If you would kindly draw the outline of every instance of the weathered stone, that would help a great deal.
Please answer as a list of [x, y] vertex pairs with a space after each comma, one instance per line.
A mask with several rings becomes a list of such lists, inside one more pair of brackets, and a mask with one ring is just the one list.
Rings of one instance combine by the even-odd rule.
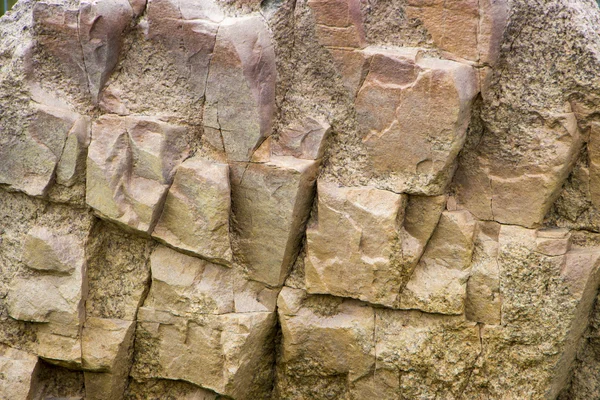
[[174, 63], [181, 77], [189, 82], [191, 91], [198, 97], [204, 96], [211, 57], [214, 49], [219, 22], [224, 19], [224, 15], [214, 3], [210, 0], [199, 1], [195, 0], [182, 1], [178, 0], [149, 0], [147, 9], [148, 23], [147, 37], [162, 44], [173, 58]]
[[0, 394], [2, 398], [14, 400], [25, 400], [30, 399], [33, 394], [36, 378], [38, 371], [38, 358], [34, 355], [0, 344]]
[[282, 285], [299, 249], [300, 241], [312, 202], [318, 164], [314, 161], [297, 159], [292, 157], [272, 157], [271, 161], [265, 164], [241, 163], [231, 165], [232, 207], [238, 233], [240, 250], [251, 271], [249, 275], [251, 279], [274, 286]]
[[75, 269], [82, 270], [85, 261], [84, 248], [74, 235], [58, 235], [45, 227], [35, 227], [29, 231], [26, 237], [23, 249], [23, 262], [30, 268], [35, 270], [67, 274], [72, 273]]
[[25, 241], [22, 260], [30, 268], [44, 273], [40, 275], [14, 277], [6, 298], [9, 315], [18, 320], [37, 322], [53, 322], [61, 324], [78, 326], [83, 313], [86, 287], [86, 268], [84, 242], [80, 235], [66, 234], [56, 229], [51, 229], [40, 226], [30, 230]]
[[69, 325], [51, 322], [50, 323], [37, 325], [36, 333], [37, 341], [35, 345], [35, 353], [48, 362], [60, 366], [77, 370], [81, 369], [82, 363], [81, 340], [80, 333], [81, 325], [77, 325], [73, 324]]
[[493, 64], [496, 60], [508, 15], [508, 5], [506, 0], [486, 0], [482, 2], [475, 0], [463, 0], [447, 3], [442, 0], [409, 0], [406, 9], [407, 18], [413, 18], [421, 21], [437, 47], [455, 57], [484, 64]]
[[470, 373], [481, 350], [477, 325], [458, 317], [433, 316], [414, 311], [410, 312], [371, 308], [355, 300], [321, 296], [307, 296], [304, 291], [285, 287], [280, 293], [278, 308], [282, 332], [281, 356], [277, 365], [277, 391], [282, 398], [337, 398], [360, 399], [368, 398], [393, 399], [405, 394], [413, 398], [457, 398], [468, 380]]
[[116, 400], [122, 398], [126, 388], [133, 350], [133, 341], [136, 322], [114, 319], [87, 318], [83, 328], [81, 345], [82, 357], [82, 366], [85, 370], [84, 374], [86, 393], [86, 399], [112, 399]]
[[316, 23], [316, 32], [320, 44], [329, 47], [341, 47], [360, 48], [365, 46], [365, 37], [361, 12], [360, 7], [360, 1], [356, 0], [311, 0], [307, 3], [314, 15]]
[[172, 181], [175, 169], [187, 155], [189, 151], [186, 128], [169, 124], [149, 117], [122, 117], [111, 115], [106, 115], [99, 118], [94, 124], [92, 130], [92, 140], [88, 150], [87, 172], [86, 202], [104, 217], [141, 231], [151, 233], [158, 219], [166, 193]]
[[359, 89], [365, 78], [368, 72], [369, 62], [369, 58], [364, 52], [354, 49], [330, 48], [329, 51], [331, 54], [336, 68], [341, 76], [343, 84], [353, 98], [355, 98]]
[[228, 159], [232, 161], [248, 161], [254, 151], [263, 140], [271, 134], [275, 108], [275, 92], [276, 80], [275, 55], [270, 33], [262, 16], [248, 16], [240, 18], [227, 18], [220, 24], [213, 55], [210, 61], [204, 118], [204, 128], [208, 135], [217, 139], [212, 143], [215, 148], [223, 147]]
[[56, 167], [56, 182], [61, 185], [72, 186], [77, 182], [81, 182], [85, 180], [85, 170], [87, 151], [91, 138], [91, 124], [89, 118], [83, 117], [76, 121], [69, 133], [64, 144], [61, 156]]
[[349, 386], [371, 373], [375, 367], [375, 345], [374, 341], [375, 323], [375, 310], [355, 300], [332, 298], [327, 298], [320, 296], [307, 297], [305, 291], [283, 287], [278, 300], [278, 311], [282, 334], [281, 355], [278, 364], [278, 390], [283, 398], [290, 398], [293, 393], [301, 393], [306, 398], [314, 398], [328, 392], [329, 398], [344, 398]]
[[152, 276], [152, 286], [145, 303], [145, 307], [151, 307], [157, 310], [165, 311], [175, 315], [188, 317], [195, 314], [221, 314], [234, 312], [233, 274], [230, 269], [209, 262], [201, 259], [182, 254], [163, 246], [159, 246], [153, 251], [150, 261]]
[[589, 183], [589, 193], [592, 204], [596, 208], [600, 208], [600, 123], [594, 121], [591, 125], [589, 132], [589, 140], [587, 144], [587, 148], [589, 160], [589, 176], [587, 180]]
[[435, 195], [442, 194], [453, 175], [456, 157], [464, 144], [466, 131], [470, 118], [471, 103], [478, 90], [477, 79], [473, 68], [457, 62], [422, 58], [418, 57], [419, 49], [387, 50], [369, 48], [364, 51], [371, 59], [369, 71], [356, 97], [356, 109], [360, 128], [370, 161], [373, 178], [385, 177], [391, 190], [416, 194]]
[[[457, 198], [460, 203], [480, 219], [492, 219], [505, 224], [516, 224], [528, 227], [535, 227], [539, 225], [559, 194], [561, 188], [576, 160], [582, 144], [574, 114], [567, 113], [550, 117], [541, 121], [532, 120], [525, 124], [515, 124], [511, 132], [505, 133], [498, 137], [485, 133], [473, 156], [473, 164], [459, 169], [457, 173]], [[529, 138], [522, 146], [517, 146], [506, 136], [525, 136]], [[511, 168], [505, 168], [509, 159]]]
[[479, 329], [474, 322], [467, 322], [461, 317], [450, 317], [413, 312], [407, 312], [378, 309], [376, 313], [375, 334], [377, 369], [374, 374], [374, 392], [384, 394], [381, 398], [397, 398], [402, 395], [408, 398], [440, 398], [448, 399], [461, 398], [462, 389], [469, 381], [471, 372], [481, 351]]
[[331, 131], [331, 127], [328, 123], [316, 118], [306, 117], [300, 121], [296, 121], [284, 128], [279, 134], [278, 140], [271, 141], [271, 151], [273, 155], [280, 156], [291, 156], [302, 159], [316, 160], [322, 158], [325, 150], [327, 138]]
[[[142, 335], [152, 343], [156, 353], [138, 354], [136, 362], [140, 373], [134, 376], [142, 375], [144, 362], [156, 365], [154, 369], [143, 374], [142, 378], [155, 378], [183, 380], [234, 398], [245, 399], [259, 398], [265, 395], [261, 377], [271, 368], [272, 338], [275, 317], [273, 313], [248, 313], [217, 315], [196, 315], [192, 321], [150, 308], [142, 307], [138, 319], [138, 335]], [[143, 359], [148, 356], [156, 358]]]
[[512, 397], [555, 398], [565, 385], [581, 337], [586, 327], [586, 317], [592, 309], [596, 287], [600, 281], [600, 253], [597, 247], [577, 247], [562, 255], [547, 255], [538, 251], [537, 231], [515, 226], [501, 225], [499, 237], [498, 263], [500, 272], [500, 295], [502, 299], [502, 324], [498, 326], [487, 326], [482, 329], [483, 352], [465, 392], [465, 396], [488, 397], [508, 396]]
[[229, 169], [227, 165], [213, 162], [195, 157], [183, 162], [178, 168], [173, 182], [167, 194], [162, 213], [152, 234], [156, 238], [174, 247], [195, 253], [204, 258], [221, 263], [230, 263], [232, 255], [229, 236], [230, 198]]
[[70, 8], [68, 4], [62, 4], [36, 3], [33, 9], [34, 25], [36, 29], [39, 45], [59, 60], [66, 75], [80, 84], [82, 91], [89, 93], [93, 102], [97, 104], [99, 94], [117, 63], [121, 47], [122, 34], [128, 26], [134, 15], [132, 7], [127, 0], [96, 0], [92, 1], [82, 1], [78, 9]]
[[151, 276], [149, 262], [151, 252], [155, 245], [154, 241], [125, 232], [112, 225], [99, 220], [92, 231], [86, 250], [88, 258], [87, 268], [88, 286], [88, 293], [86, 303], [86, 318], [94, 317], [105, 319], [118, 319], [130, 321], [135, 320], [138, 308], [142, 305], [148, 291]]
[[179, 381], [163, 379], [145, 379], [141, 380], [131, 379], [128, 385], [125, 398], [130, 399], [160, 400], [169, 396], [182, 400], [217, 400], [220, 396], [213, 391], [201, 388], [197, 386], [184, 381]]
[[426, 246], [438, 223], [443, 210], [446, 204], [446, 195], [440, 196], [408, 196], [404, 218], [404, 222], [400, 231], [401, 245], [401, 250], [400, 259], [407, 279], [411, 276], [426, 247]]
[[500, 224], [493, 222], [480, 222], [477, 226], [474, 243], [474, 249], [471, 267], [471, 273], [467, 285], [466, 292], [465, 313], [468, 320], [494, 325], [500, 324], [501, 320], [501, 312], [502, 300], [500, 294], [500, 271], [497, 259], [498, 255], [498, 237], [500, 229]]
[[85, 0], [81, 2], [78, 18], [78, 35], [83, 53], [83, 59], [91, 96], [94, 103], [98, 103], [98, 97], [118, 61], [121, 48], [122, 35], [133, 19], [133, 10], [128, 0]]
[[410, 280], [400, 295], [398, 307], [404, 309], [416, 309], [430, 313], [449, 314], [464, 314], [464, 305], [466, 294], [466, 287], [470, 272], [471, 258], [473, 250], [473, 238], [475, 230], [475, 222], [470, 214], [465, 211], [444, 211], [441, 216], [437, 226]]
[[368, 187], [339, 187], [333, 183], [318, 181], [318, 222], [307, 230], [307, 250], [305, 264], [306, 289], [310, 293], [329, 294], [357, 299], [390, 306], [395, 304], [399, 290], [406, 277], [402, 276], [403, 271], [397, 265], [396, 255], [399, 239], [399, 228], [403, 222], [406, 196]]
[[127, 359], [130, 348], [133, 342], [133, 335], [135, 328], [135, 322], [115, 319], [105, 319], [92, 317], [87, 319], [84, 325], [82, 333], [82, 347], [83, 367], [85, 370], [102, 372], [113, 371], [121, 363], [127, 363]]
[[88, 119], [68, 109], [40, 104], [33, 105], [34, 111], [26, 131], [18, 134], [10, 141], [8, 136], [0, 142], [0, 183], [8, 184], [13, 188], [34, 196], [41, 196], [45, 194], [52, 183], [56, 167], [61, 157], [65, 143], [70, 135], [78, 135], [85, 127]]

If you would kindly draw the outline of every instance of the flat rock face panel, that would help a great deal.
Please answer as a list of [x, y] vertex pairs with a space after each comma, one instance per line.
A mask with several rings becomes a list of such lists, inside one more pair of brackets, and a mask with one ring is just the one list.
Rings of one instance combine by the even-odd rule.
[[173, 182], [166, 196], [162, 212], [152, 234], [156, 238], [178, 248], [195, 253], [205, 258], [224, 263], [231, 262], [232, 254], [229, 235], [230, 197], [229, 168], [227, 164], [216, 163], [196, 158], [190, 158], [182, 163], [177, 170]]
[[274, 286], [281, 286], [299, 249], [303, 228], [308, 217], [313, 197], [318, 164], [314, 161], [296, 159], [292, 157], [273, 157], [270, 162], [262, 164], [248, 163], [240, 163], [232, 164], [232, 208], [237, 224], [235, 228], [239, 233], [239, 246], [251, 269], [250, 278]]
[[323, 293], [347, 297], [356, 297], [362, 300], [389, 305], [395, 302], [402, 277], [398, 276], [402, 272], [394, 262], [397, 243], [399, 239], [399, 226], [402, 222], [406, 203], [406, 196], [372, 188], [341, 188], [334, 184], [319, 181], [318, 188], [318, 224], [307, 230], [306, 286], [309, 293]]
[[472, 68], [457, 62], [428, 59], [420, 59], [417, 50], [394, 52], [368, 48], [364, 52], [370, 59], [369, 71], [356, 97], [356, 107], [358, 120], [374, 175], [390, 176], [391, 189], [395, 191], [429, 195], [442, 194], [452, 177], [455, 159], [463, 145], [470, 116], [470, 105], [478, 89], [477, 78]]
[[204, 120], [204, 127], [214, 139], [213, 145], [224, 150], [229, 161], [248, 161], [254, 151], [263, 140], [271, 134], [275, 109], [275, 86], [277, 77], [275, 65], [275, 55], [269, 32], [263, 18], [259, 16], [249, 16], [241, 18], [228, 18], [221, 23], [217, 36], [214, 53], [211, 59], [206, 91], [206, 100]]

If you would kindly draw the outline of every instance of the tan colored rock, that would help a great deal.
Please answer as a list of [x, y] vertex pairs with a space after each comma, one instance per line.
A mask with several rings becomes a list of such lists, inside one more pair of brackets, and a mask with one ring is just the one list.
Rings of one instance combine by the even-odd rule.
[[102, 399], [117, 400], [122, 398], [126, 389], [133, 350], [133, 341], [136, 322], [114, 319], [88, 318], [83, 328], [81, 345], [82, 357], [82, 366], [84, 370], [86, 394], [86, 399]]
[[228, 165], [193, 157], [183, 162], [178, 168], [173, 182], [167, 194], [162, 213], [152, 234], [156, 238], [170, 245], [183, 250], [195, 253], [204, 258], [221, 263], [230, 263], [232, 255], [229, 236], [230, 198], [229, 171]]
[[29, 400], [33, 394], [39, 368], [38, 363], [38, 358], [34, 355], [0, 344], [0, 394], [2, 398], [14, 400]]
[[121, 49], [123, 33], [132, 21], [134, 14], [133, 9], [128, 0], [83, 0], [80, 5], [78, 24], [78, 34], [82, 49], [86, 75], [88, 80], [90, 93], [94, 102], [97, 103], [99, 94], [106, 83], [118, 61]]
[[408, 196], [404, 218], [404, 222], [400, 231], [401, 245], [401, 258], [404, 270], [406, 271], [407, 278], [412, 274], [426, 247], [438, 223], [443, 210], [446, 204], [446, 195], [439, 196]]
[[364, 52], [371, 60], [369, 71], [357, 95], [355, 105], [360, 129], [370, 162], [373, 177], [378, 178], [384, 177], [392, 191], [415, 194], [438, 195], [443, 193], [454, 173], [456, 157], [464, 144], [466, 131], [470, 118], [471, 103], [478, 91], [477, 79], [473, 68], [453, 61], [419, 58], [419, 49], [386, 50], [368, 47]]
[[306, 293], [301, 290], [284, 287], [279, 295], [278, 310], [282, 333], [282, 347], [281, 358], [278, 364], [278, 388], [284, 399], [298, 392], [304, 394], [305, 398], [313, 398], [322, 394], [318, 391], [319, 387], [329, 388], [331, 394], [339, 396], [351, 385], [373, 371], [375, 367], [375, 345], [374, 341], [375, 321], [375, 310], [355, 300], [315, 296], [307, 298]]
[[55, 228], [51, 229], [37, 225], [28, 232], [23, 248], [22, 260], [30, 268], [43, 273], [32, 276], [17, 276], [12, 280], [6, 300], [9, 314], [15, 319], [34, 322], [52, 322], [77, 327], [83, 314], [86, 286], [86, 276], [85, 243], [81, 236], [74, 234], [66, 234]]
[[443, 50], [447, 51], [467, 60], [478, 61], [479, 57], [478, 50], [479, 4], [478, 0], [461, 0], [447, 3], [442, 0], [409, 0], [406, 10], [408, 18], [418, 18], [431, 36], [436, 46]]
[[302, 159], [314, 160], [322, 158], [325, 151], [326, 142], [331, 130], [331, 126], [326, 122], [320, 119], [311, 117], [304, 117], [302, 120], [294, 122], [284, 128], [279, 134], [278, 140], [274, 140], [270, 145], [272, 154], [279, 156], [291, 156]]
[[[271, 369], [272, 339], [275, 317], [273, 313], [249, 313], [217, 315], [197, 315], [192, 321], [149, 308], [143, 307], [139, 311], [138, 321], [140, 333], [153, 342], [154, 353], [137, 355], [138, 370], [146, 372], [144, 378], [157, 378], [183, 380], [234, 398], [251, 399], [261, 391], [261, 376], [265, 369]], [[157, 367], [148, 371], [142, 367], [145, 362]], [[144, 356], [157, 358], [144, 359]]]
[[448, 3], [441, 0], [409, 0], [405, 11], [408, 18], [415, 18], [422, 22], [424, 27], [431, 36], [433, 42], [437, 47], [455, 57], [487, 65], [493, 65], [497, 59], [503, 34], [508, 17], [508, 5], [506, 0], [487, 0], [483, 1], [471, 0], [461, 0]]
[[368, 187], [339, 187], [334, 183], [318, 181], [318, 222], [307, 230], [307, 244], [305, 264], [305, 278], [306, 288], [309, 293], [318, 293], [355, 298], [373, 303], [391, 306], [396, 302], [398, 292], [404, 280], [403, 271], [397, 264], [396, 255], [399, 238], [399, 229], [403, 220], [407, 196]]
[[232, 207], [239, 236], [239, 244], [241, 252], [250, 269], [249, 278], [273, 286], [282, 285], [299, 250], [300, 241], [312, 202], [318, 165], [316, 161], [298, 159], [291, 157], [272, 157], [271, 161], [265, 164], [245, 163], [231, 164]]
[[311, 0], [307, 3], [312, 11], [315, 18], [317, 36], [320, 44], [329, 47], [340, 47], [361, 48], [365, 46], [365, 36], [359, 0]]
[[141, 231], [151, 233], [162, 209], [162, 205], [176, 168], [187, 155], [189, 151], [186, 128], [173, 125], [148, 117], [122, 117], [111, 115], [106, 115], [99, 118], [94, 124], [92, 130], [92, 140], [88, 150], [87, 171], [86, 202], [104, 217]]
[[475, 230], [475, 222], [470, 213], [463, 211], [444, 211], [441, 216], [437, 226], [411, 278], [400, 295], [398, 307], [404, 309], [416, 309], [426, 312], [444, 314], [464, 314], [467, 281], [470, 273], [471, 259], [473, 251], [473, 238]]
[[451, 317], [370, 307], [355, 300], [326, 296], [310, 296], [301, 290], [284, 287], [277, 303], [282, 332], [281, 357], [277, 365], [277, 390], [282, 398], [334, 398], [363, 399], [367, 398], [394, 399], [407, 394], [410, 398], [458, 398], [461, 390], [468, 381], [472, 369], [481, 350], [478, 329], [475, 323], [467, 322], [461, 317]]
[[341, 76], [343, 85], [354, 99], [368, 72], [370, 59], [361, 51], [354, 49], [334, 48], [330, 48], [329, 51], [331, 54], [336, 67]]
[[82, 347], [83, 369], [93, 371], [112, 371], [122, 362], [127, 362], [128, 353], [133, 341], [133, 335], [135, 328], [135, 322], [125, 320], [96, 318], [92, 317], [87, 319], [84, 325], [82, 333]]
[[[472, 156], [474, 164], [458, 169], [456, 178], [458, 202], [480, 219], [492, 219], [504, 224], [514, 224], [530, 227], [538, 227], [560, 193], [561, 188], [576, 160], [581, 148], [582, 143], [574, 113], [552, 114], [541, 120], [515, 125], [512, 131], [499, 134], [486, 133]], [[514, 146], [509, 137], [515, 136], [531, 138], [522, 146]], [[510, 158], [511, 168], [505, 168]]]
[[117, 63], [121, 48], [122, 34], [129, 25], [134, 15], [133, 9], [127, 0], [96, 0], [81, 2], [78, 9], [71, 8], [66, 4], [37, 3], [33, 9], [34, 24], [37, 34], [38, 44], [61, 62], [61, 66], [66, 75], [79, 83], [83, 92], [89, 93], [93, 102], [97, 104], [99, 94]]
[[48, 362], [62, 367], [79, 370], [82, 366], [81, 338], [80, 333], [81, 326], [74, 324], [69, 325], [65, 324], [51, 322], [44, 324], [40, 324], [36, 326], [36, 336], [37, 342], [35, 343], [34, 350], [37, 355]]
[[501, 321], [501, 314], [502, 300], [500, 294], [500, 271], [497, 258], [498, 256], [498, 237], [500, 229], [500, 224], [493, 222], [479, 222], [477, 226], [474, 243], [475, 243], [471, 267], [471, 273], [468, 281], [466, 290], [465, 315], [468, 320], [493, 325], [499, 325]]
[[426, 314], [414, 311], [408, 312], [378, 309], [376, 313], [375, 349], [377, 368], [374, 374], [374, 382], [375, 390], [387, 394], [384, 398], [396, 398], [401, 395], [410, 398], [428, 398], [451, 399], [460, 398], [462, 389], [468, 383], [471, 372], [481, 351], [479, 330], [475, 323], [466, 321], [461, 317], [451, 317]]
[[55, 170], [63, 152], [63, 148], [70, 135], [77, 135], [88, 119], [68, 109], [55, 107], [55, 105], [33, 104], [33, 113], [27, 130], [18, 134], [15, 139], [7, 142], [2, 141], [2, 148], [0, 152], [0, 182], [8, 185], [14, 189], [22, 191], [33, 196], [41, 196], [46, 194], [53, 180]]
[[275, 93], [276, 79], [275, 56], [270, 32], [260, 14], [238, 18], [226, 18], [219, 26], [214, 52], [211, 59], [206, 91], [206, 102], [204, 112], [204, 131], [208, 138], [214, 138], [211, 144], [216, 148], [223, 147], [229, 161], [248, 161], [262, 141], [271, 134], [275, 108]]
[[145, 302], [145, 306], [164, 311], [180, 316], [189, 316], [195, 314], [221, 314], [234, 312], [233, 272], [229, 269], [198, 258], [182, 254], [163, 246], [159, 246], [153, 252], [150, 259], [152, 274], [152, 284], [151, 289]]
[[53, 272], [61, 274], [70, 274], [76, 269], [81, 271], [85, 262], [84, 248], [78, 241], [77, 236], [66, 234], [59, 235], [45, 227], [38, 226], [31, 229], [27, 235], [23, 247], [23, 256], [22, 260], [29, 268], [40, 271]]
[[589, 139], [587, 146], [589, 161], [589, 191], [591, 200], [595, 208], [600, 208], [600, 123], [594, 122], [591, 125], [589, 132]]
[[[589, 315], [595, 298], [595, 291], [600, 280], [600, 252], [596, 244], [591, 247], [576, 247], [562, 255], [547, 255], [537, 250], [539, 232], [524, 227], [501, 225], [499, 237], [498, 264], [500, 271], [500, 295], [502, 299], [502, 324], [498, 326], [485, 326], [482, 331], [483, 353], [465, 391], [465, 396], [490, 397], [507, 396], [511, 397], [556, 398], [560, 390], [565, 387], [574, 358], [587, 322], [585, 316]], [[542, 231], [541, 237], [549, 235]], [[543, 244], [541, 249], [548, 248]]]
[[174, 63], [181, 77], [189, 82], [190, 88], [198, 97], [204, 96], [211, 57], [215, 46], [218, 23], [225, 18], [223, 13], [213, 1], [209, 0], [198, 1], [194, 0], [183, 1], [179, 0], [149, 0], [147, 9], [148, 23], [147, 37], [151, 40], [162, 44], [173, 58]]
[[75, 122], [66, 139], [59, 162], [56, 167], [56, 183], [66, 186], [73, 186], [76, 182], [81, 182], [85, 180], [85, 170], [87, 153], [87, 149], [90, 143], [91, 137], [91, 125], [89, 117], [82, 117]]

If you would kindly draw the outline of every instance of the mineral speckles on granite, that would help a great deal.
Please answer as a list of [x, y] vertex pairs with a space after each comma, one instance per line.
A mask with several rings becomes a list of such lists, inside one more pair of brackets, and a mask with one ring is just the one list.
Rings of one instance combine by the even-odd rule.
[[587, 399], [600, 397], [597, 294], [600, 278], [599, 87], [600, 15], [593, 1], [537, 0], [286, 0], [278, 1], [236, 0], [22, 0], [0, 21], [0, 398], [42, 400], [67, 397], [87, 400], [218, 399]]

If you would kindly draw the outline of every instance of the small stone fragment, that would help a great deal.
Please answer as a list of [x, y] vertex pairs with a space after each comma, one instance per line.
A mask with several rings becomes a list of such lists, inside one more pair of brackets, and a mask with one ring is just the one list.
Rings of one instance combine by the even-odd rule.
[[328, 123], [316, 118], [306, 117], [300, 121], [296, 121], [288, 126], [280, 132], [278, 140], [271, 142], [271, 149], [273, 155], [280, 156], [291, 156], [302, 159], [316, 160], [322, 158], [325, 150], [325, 146], [331, 127]]

